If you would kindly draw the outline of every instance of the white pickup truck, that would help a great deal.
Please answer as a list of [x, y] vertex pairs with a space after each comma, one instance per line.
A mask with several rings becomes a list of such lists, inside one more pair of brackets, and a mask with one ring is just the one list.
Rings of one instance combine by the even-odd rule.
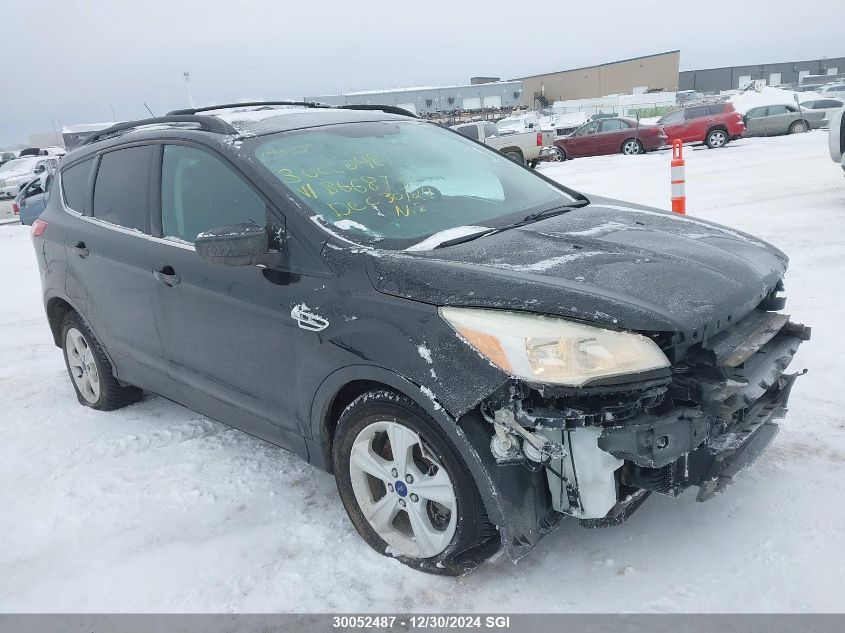
[[830, 154], [833, 160], [840, 163], [844, 171], [845, 169], [845, 108], [831, 114], [829, 122], [829, 148]]
[[451, 126], [452, 129], [468, 137], [479, 141], [501, 152], [513, 160], [534, 167], [539, 161], [546, 160], [554, 147], [554, 140], [552, 131], [542, 131], [538, 130], [521, 133], [503, 135], [495, 124], [491, 122], [474, 122]]

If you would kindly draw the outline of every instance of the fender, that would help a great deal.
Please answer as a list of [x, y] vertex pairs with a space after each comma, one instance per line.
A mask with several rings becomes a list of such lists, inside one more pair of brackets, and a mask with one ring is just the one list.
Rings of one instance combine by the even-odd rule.
[[499, 529], [503, 547], [514, 562], [529, 552], [543, 536], [556, 527], [560, 516], [553, 511], [544, 472], [531, 472], [519, 464], [497, 465], [489, 449], [491, 433], [488, 426], [477, 412], [473, 411], [456, 420], [432, 397], [423, 392], [417, 384], [394, 372], [381, 367], [369, 365], [355, 365], [338, 369], [327, 377], [316, 391], [311, 408], [311, 428], [313, 440], [307, 440], [309, 462], [332, 473], [331, 452], [332, 439], [329, 435], [328, 417], [335, 397], [344, 386], [355, 380], [374, 381], [390, 387], [414, 401], [434, 420], [450, 440], [469, 469], [491, 522]]

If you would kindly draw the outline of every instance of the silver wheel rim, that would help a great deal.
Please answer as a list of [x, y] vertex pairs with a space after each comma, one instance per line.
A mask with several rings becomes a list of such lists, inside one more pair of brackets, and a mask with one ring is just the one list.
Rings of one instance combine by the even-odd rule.
[[418, 434], [407, 427], [395, 422], [385, 420], [372, 423], [362, 430], [354, 440], [350, 456], [350, 472], [352, 487], [359, 507], [371, 527], [389, 545], [388, 553], [417, 558], [430, 558], [443, 552], [452, 541], [457, 527], [457, 501], [452, 481], [446, 470], [426, 446]]
[[562, 162], [564, 159], [562, 150], [558, 149], [556, 149], [552, 154], [552, 161], [555, 162]]
[[65, 342], [65, 350], [71, 375], [79, 391], [87, 402], [94, 404], [100, 399], [100, 379], [94, 355], [86, 339], [78, 329], [70, 328], [67, 332]]
[[711, 134], [711, 144], [715, 147], [720, 147], [724, 145], [726, 138], [723, 132], [718, 131]]
[[623, 153], [627, 155], [634, 155], [639, 154], [639, 144], [635, 141], [627, 141], [623, 147]]
[[798, 123], [793, 126], [793, 129], [794, 133], [801, 133], [805, 131], [805, 125], [802, 123]]

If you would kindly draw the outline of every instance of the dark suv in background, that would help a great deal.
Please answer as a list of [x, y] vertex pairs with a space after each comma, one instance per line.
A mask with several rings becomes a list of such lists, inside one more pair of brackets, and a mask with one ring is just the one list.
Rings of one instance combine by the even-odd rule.
[[80, 404], [103, 411], [129, 405], [147, 390], [292, 451], [335, 474], [341, 499], [359, 534], [377, 551], [431, 573], [458, 574], [474, 567], [501, 546], [516, 561], [567, 515], [590, 527], [619, 524], [653, 492], [673, 496], [694, 485], [701, 501], [719, 492], [771, 442], [797, 375], [783, 372], [809, 331], [780, 312], [787, 257], [770, 244], [726, 227], [642, 206], [576, 193], [461, 135], [387, 106], [330, 108], [309, 104], [278, 103], [182, 111], [97, 132], [63, 159], [46, 207], [32, 229], [48, 320]]

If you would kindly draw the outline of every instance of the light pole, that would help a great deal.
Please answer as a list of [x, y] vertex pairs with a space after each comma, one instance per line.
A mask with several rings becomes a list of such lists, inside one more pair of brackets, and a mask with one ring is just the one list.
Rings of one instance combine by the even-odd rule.
[[42, 116], [44, 116], [50, 120], [54, 136], [58, 138], [59, 134], [56, 127], [55, 121], [51, 115], [41, 112], [37, 113]]
[[190, 107], [193, 108], [195, 107], [191, 89], [190, 84], [190, 71], [183, 71], [183, 75], [185, 79], [188, 95]]

